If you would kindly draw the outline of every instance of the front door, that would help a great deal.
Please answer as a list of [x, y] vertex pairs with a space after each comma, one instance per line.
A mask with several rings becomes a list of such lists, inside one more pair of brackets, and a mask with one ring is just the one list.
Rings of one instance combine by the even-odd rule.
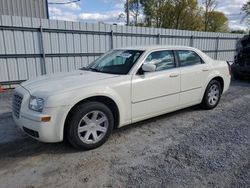
[[162, 50], [152, 52], [146, 59], [144, 63], [152, 63], [156, 65], [156, 72], [146, 72], [141, 74], [137, 74], [133, 76], [132, 81], [132, 122], [134, 122], [147, 118], [162, 114], [172, 110], [178, 107], [179, 103], [180, 81], [180, 71], [176, 64], [175, 58], [173, 52], [173, 51]]

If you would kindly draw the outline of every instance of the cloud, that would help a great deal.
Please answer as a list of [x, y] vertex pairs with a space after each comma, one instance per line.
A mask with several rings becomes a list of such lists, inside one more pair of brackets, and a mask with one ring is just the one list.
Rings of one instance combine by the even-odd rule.
[[101, 22], [113, 24], [113, 23], [120, 24], [124, 24], [124, 20], [118, 20], [118, 18], [121, 12], [119, 11], [100, 12], [96, 12], [90, 13], [91, 12], [81, 13], [80, 14], [73, 12], [65, 11], [64, 9], [56, 7], [49, 7], [50, 20], [51, 19], [61, 20], [72, 21], [76, 21], [95, 22]]
[[49, 11], [50, 19], [60, 20], [73, 21], [78, 21], [79, 17], [78, 19], [78, 15], [71, 12], [63, 11], [62, 9], [55, 7], [49, 7]]
[[49, 5], [51, 3], [62, 3], [66, 1], [63, 0], [48, 0]]
[[78, 16], [74, 14], [67, 12], [64, 13], [60, 15], [55, 15], [51, 16], [51, 19], [57, 20], [72, 21], [79, 21]]
[[[119, 20], [118, 19], [119, 15], [124, 12], [124, 4], [127, 0], [100, 0], [104, 3], [110, 5], [110, 11], [105, 10], [105, 11], [101, 8], [103, 4], [100, 4], [100, 7], [96, 7], [96, 12], [82, 12], [80, 3], [75, 3], [64, 5], [50, 5], [49, 10], [51, 19], [67, 20], [72, 21], [98, 22], [124, 24], [126, 19], [125, 17]], [[229, 27], [232, 29], [242, 29], [247, 30], [247, 25], [245, 22], [241, 22], [243, 16], [244, 16], [241, 12], [241, 6], [248, 0], [217, 0], [216, 10], [224, 13], [228, 18]], [[53, 0], [53, 2], [63, 2], [63, 0]], [[199, 4], [202, 5], [203, 0], [199, 0]]]
[[97, 22], [114, 23], [120, 23], [120, 24], [124, 22], [118, 20], [118, 18], [121, 12], [119, 11], [110, 11], [108, 12], [102, 12], [86, 13], [81, 13], [79, 16], [80, 20], [82, 20], [88, 22]]
[[124, 7], [124, 5], [126, 2], [126, 0], [101, 0], [105, 3], [108, 4], [112, 4], [113, 8], [118, 11], [119, 9], [119, 11], [123, 11]]
[[[101, 22], [113, 24], [113, 23], [120, 24], [125, 24], [124, 19], [122, 19], [118, 20], [119, 15], [123, 12], [124, 4], [126, 0], [101, 0], [103, 3], [112, 5], [111, 6], [110, 11], [103, 11], [100, 7], [95, 8], [100, 11], [92, 12], [83, 12], [81, 8], [82, 4], [80, 3], [74, 3], [62, 5], [50, 5], [49, 7], [50, 19], [54, 19], [71, 21], [75, 21], [96, 22]], [[62, 0], [53, 0], [53, 2], [65, 2]]]
[[80, 4], [78, 3], [72, 3], [68, 4], [65, 4], [64, 6], [69, 9], [73, 11], [81, 10]]
[[241, 11], [242, 5], [248, 1], [246, 0], [218, 0], [218, 4], [217, 5], [216, 10], [219, 11], [223, 12], [227, 17], [229, 21], [228, 20], [229, 26], [230, 28], [234, 30], [241, 29], [246, 30], [247, 28], [247, 26], [245, 22], [242, 22], [242, 19], [244, 15]]
[[49, 7], [49, 11], [50, 15], [58, 15], [62, 13], [61, 9], [54, 7]]
[[122, 3], [123, 4], [127, 1], [125, 0], [102, 0], [103, 2], [108, 4], [112, 3], [113, 5], [116, 4], [121, 4]]
[[[49, 15], [50, 19], [62, 20], [71, 21], [79, 21], [79, 12], [81, 9], [80, 3], [78, 2], [79, 3], [61, 4], [51, 4], [49, 7]], [[65, 0], [52, 0], [54, 1], [49, 1], [53, 3], [57, 3], [68, 2]]]
[[[243, 15], [241, 11], [241, 6], [242, 8], [243, 4], [247, 2], [247, 0], [217, 0], [217, 3], [216, 10], [222, 12], [227, 16], [228, 20], [229, 28], [234, 29], [232, 30], [241, 29], [247, 30], [247, 24], [246, 26], [245, 22], [241, 22], [244, 15]], [[199, 0], [199, 4], [202, 5], [203, 0]]]
[[246, 1], [244, 0], [219, 0], [217, 5], [216, 10], [223, 12], [225, 14], [239, 14], [241, 13], [241, 9], [243, 5]]

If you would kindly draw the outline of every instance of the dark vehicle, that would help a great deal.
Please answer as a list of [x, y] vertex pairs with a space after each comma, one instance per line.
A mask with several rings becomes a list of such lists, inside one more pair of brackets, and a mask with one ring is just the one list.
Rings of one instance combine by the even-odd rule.
[[249, 31], [249, 35], [245, 35], [237, 44], [237, 54], [235, 57], [234, 63], [232, 64], [232, 68], [233, 74], [235, 79], [243, 79], [247, 78], [250, 79], [250, 33]]

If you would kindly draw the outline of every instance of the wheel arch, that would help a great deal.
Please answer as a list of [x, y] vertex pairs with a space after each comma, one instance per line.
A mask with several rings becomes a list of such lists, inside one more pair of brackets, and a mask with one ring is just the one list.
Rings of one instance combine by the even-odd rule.
[[219, 82], [221, 86], [222, 92], [223, 94], [224, 86], [224, 81], [222, 77], [221, 76], [217, 76], [213, 78], [208, 82], [208, 84], [213, 80], [215, 80]]
[[207, 88], [209, 84], [212, 80], [217, 80], [221, 85], [222, 92], [223, 94], [224, 86], [225, 83], [223, 77], [219, 75], [215, 75], [213, 76], [208, 79], [206, 84], [202, 92], [201, 99], [200, 97], [200, 101], [201, 103], [203, 99]]
[[221, 94], [223, 93], [224, 87], [224, 81], [222, 77], [220, 76], [216, 76], [214, 77], [208, 81], [208, 82], [204, 91], [202, 98], [200, 102], [201, 107], [205, 109], [212, 109], [216, 107], [219, 102], [219, 99], [215, 106], [208, 106], [208, 105], [205, 99], [206, 99], [206, 93], [209, 85], [212, 81], [216, 81], [219, 82], [220, 86], [221, 84]]
[[114, 129], [118, 127], [120, 123], [120, 114], [118, 106], [115, 101], [111, 98], [107, 96], [101, 95], [96, 95], [98, 96], [93, 96], [83, 99], [78, 102], [73, 106], [72, 106], [67, 114], [64, 123], [63, 132], [63, 136], [65, 139], [65, 135], [67, 128], [68, 122], [70, 118], [71, 114], [76, 107], [81, 104], [84, 103], [91, 101], [101, 102], [102, 103], [108, 106], [112, 112], [114, 117], [114, 121], [115, 125], [114, 124]]

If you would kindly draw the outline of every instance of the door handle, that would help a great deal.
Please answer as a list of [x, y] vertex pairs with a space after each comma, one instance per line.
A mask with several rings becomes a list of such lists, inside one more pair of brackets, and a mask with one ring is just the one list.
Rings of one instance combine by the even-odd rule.
[[202, 71], [205, 72], [210, 70], [207, 68], [203, 68]]
[[168, 76], [172, 78], [174, 77], [178, 77], [180, 75], [177, 73], [172, 73]]

